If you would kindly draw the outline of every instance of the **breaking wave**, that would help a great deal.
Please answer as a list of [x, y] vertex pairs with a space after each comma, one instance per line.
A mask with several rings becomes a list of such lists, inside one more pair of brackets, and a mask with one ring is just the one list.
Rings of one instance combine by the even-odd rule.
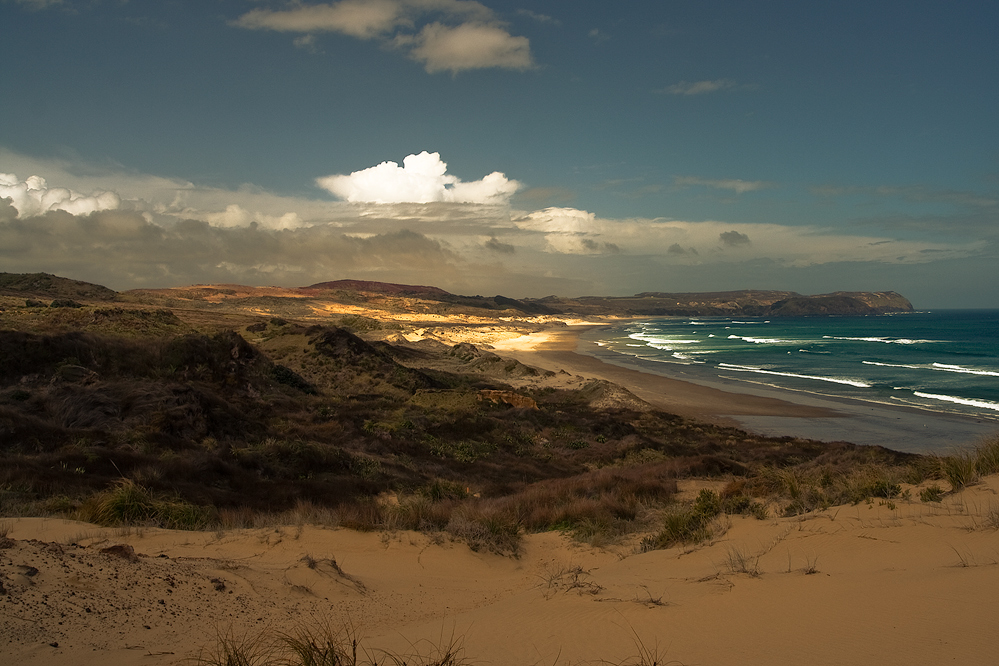
[[748, 366], [743, 366], [723, 363], [718, 366], [728, 370], [780, 376], [822, 381], [853, 386], [861, 388], [871, 388], [871, 384], [859, 380], [790, 373], [786, 373], [774, 371]]

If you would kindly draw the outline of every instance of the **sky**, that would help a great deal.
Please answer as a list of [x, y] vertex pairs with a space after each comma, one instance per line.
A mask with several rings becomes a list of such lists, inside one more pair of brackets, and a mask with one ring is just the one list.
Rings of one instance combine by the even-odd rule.
[[0, 0], [0, 272], [48, 272], [122, 289], [212, 283], [295, 286], [346, 278], [438, 286], [454, 293], [530, 297], [760, 289], [817, 293], [896, 290], [920, 308], [999, 306], [999, 3], [980, 1], [635, 0], [630, 2], [463, 0]]

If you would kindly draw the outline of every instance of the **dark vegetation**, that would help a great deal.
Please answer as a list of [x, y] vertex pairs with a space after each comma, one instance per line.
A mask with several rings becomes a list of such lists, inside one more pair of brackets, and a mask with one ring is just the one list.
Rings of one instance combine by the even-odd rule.
[[[515, 554], [522, 533], [558, 529], [595, 543], [637, 531], [652, 532], [642, 547], [659, 548], [704, 539], [719, 514], [792, 515], [846, 502], [899, 498], [904, 484], [945, 476], [955, 488], [999, 469], [999, 450], [940, 461], [874, 447], [755, 436], [736, 429], [695, 422], [655, 410], [618, 387], [596, 381], [561, 390], [537, 384], [515, 389], [507, 382], [547, 373], [464, 344], [368, 341], [339, 326], [308, 324], [277, 316], [214, 317], [210, 326], [192, 326], [190, 312], [90, 304], [79, 308], [11, 307], [0, 316], [0, 514], [61, 514], [105, 524], [153, 524], [181, 528], [254, 526], [275, 515], [364, 529], [419, 529], [466, 541], [470, 546]], [[677, 481], [688, 477], [726, 480], [723, 493], [704, 491], [692, 505], [676, 502]], [[354, 315], [336, 320], [359, 331], [383, 331], [379, 321]]]

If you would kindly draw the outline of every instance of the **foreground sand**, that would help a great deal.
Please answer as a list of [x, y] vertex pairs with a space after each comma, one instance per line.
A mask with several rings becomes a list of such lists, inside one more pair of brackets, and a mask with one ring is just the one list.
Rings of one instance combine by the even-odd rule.
[[[297, 526], [209, 533], [102, 529], [68, 520], [4, 519], [10, 537], [0, 549], [0, 653], [8, 664], [176, 664], [210, 644], [217, 629], [254, 634], [266, 628], [285, 630], [313, 616], [354, 623], [370, 648], [406, 652], [457, 636], [475, 663], [506, 665], [579, 663], [600, 660], [619, 663], [637, 654], [637, 642], [683, 664], [994, 664], [999, 586], [999, 478], [992, 477], [937, 504], [915, 501], [838, 507], [800, 518], [725, 518], [719, 536], [702, 547], [639, 553], [632, 542], [601, 549], [579, 545], [556, 533], [528, 536], [520, 559], [504, 558], [410, 532], [381, 534]], [[137, 559], [99, 552], [118, 543], [132, 545]]]

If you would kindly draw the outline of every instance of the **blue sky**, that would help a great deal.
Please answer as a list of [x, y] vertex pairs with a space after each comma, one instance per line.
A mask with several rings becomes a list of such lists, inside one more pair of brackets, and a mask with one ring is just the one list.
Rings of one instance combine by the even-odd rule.
[[0, 0], [3, 109], [0, 139], [0, 248], [0, 271], [48, 271], [122, 288], [213, 282], [295, 285], [347, 277], [436, 285], [455, 292], [531, 296], [770, 288], [820, 294], [837, 290], [898, 290], [920, 307], [999, 307], [999, 39], [999, 5], [986, 2], [522, 2], [453, 0], [343, 0], [329, 3], [258, 0]]

